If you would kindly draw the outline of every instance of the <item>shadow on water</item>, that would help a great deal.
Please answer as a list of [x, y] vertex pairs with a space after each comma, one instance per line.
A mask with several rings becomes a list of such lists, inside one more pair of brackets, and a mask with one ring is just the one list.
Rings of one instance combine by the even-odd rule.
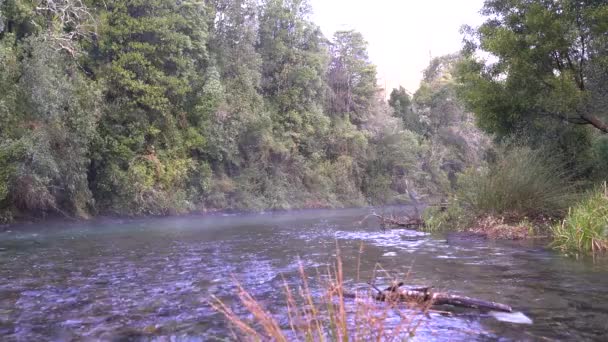
[[533, 322], [523, 325], [524, 319], [474, 311], [458, 311], [455, 317], [432, 316], [414, 339], [446, 341], [495, 340], [601, 340], [608, 332], [608, 265], [607, 261], [573, 260], [544, 249], [542, 245], [477, 241], [446, 241], [445, 237], [404, 230], [379, 231], [376, 221], [358, 222], [370, 211], [365, 209], [312, 210], [254, 215], [224, 215], [132, 220], [99, 220], [81, 223], [54, 223], [9, 228], [0, 233], [0, 340], [7, 341], [94, 339], [109, 340], [152, 340], [164, 337], [196, 341], [228, 336], [229, 331], [223, 319], [205, 303], [211, 294], [218, 296], [238, 310], [231, 276], [235, 277], [271, 310], [279, 314], [283, 311], [282, 275], [291, 283], [296, 283], [299, 257], [310, 275], [333, 262], [336, 239], [341, 246], [345, 275], [351, 285], [355, 280], [360, 241], [365, 245], [361, 261], [361, 277], [366, 280], [372, 278], [374, 266], [379, 263], [393, 275], [409, 274], [408, 283], [415, 285], [434, 285], [437, 289], [508, 303]]

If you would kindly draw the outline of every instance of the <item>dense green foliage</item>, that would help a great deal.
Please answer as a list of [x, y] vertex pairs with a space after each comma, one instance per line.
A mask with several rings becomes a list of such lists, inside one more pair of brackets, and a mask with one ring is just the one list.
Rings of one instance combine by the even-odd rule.
[[[387, 104], [377, 84], [375, 67], [368, 58], [366, 40], [356, 31], [339, 31], [329, 41], [309, 19], [310, 7], [305, 0], [208, 0], [204, 2], [159, 0], [1, 0], [0, 11], [0, 221], [23, 215], [60, 215], [81, 217], [96, 213], [130, 215], [179, 213], [194, 210], [317, 207], [391, 203], [408, 200], [408, 190], [430, 195], [444, 194], [452, 177], [479, 158], [463, 137], [463, 106], [454, 99], [454, 83], [445, 79], [457, 57], [436, 63], [423, 82], [425, 88], [412, 98], [402, 89], [396, 90]], [[460, 141], [455, 155], [450, 142]], [[448, 72], [438, 67], [449, 63]]]
[[[428, 227], [459, 228], [474, 225], [480, 218], [521, 220], [565, 216], [578, 190], [606, 179], [608, 167], [608, 6], [605, 1], [486, 0], [482, 12], [488, 19], [478, 28], [466, 27], [463, 53], [434, 58], [424, 72], [420, 88], [412, 95], [402, 88], [392, 90], [387, 102], [377, 84], [376, 67], [369, 60], [365, 38], [356, 31], [338, 31], [329, 40], [309, 18], [311, 8], [306, 0], [206, 0], [202, 2], [159, 0], [0, 0], [0, 223], [19, 217], [57, 215], [82, 218], [93, 214], [154, 215], [223, 209], [247, 210], [377, 205], [450, 195], [448, 209], [427, 213]], [[557, 245], [564, 249], [605, 250], [605, 196], [596, 194], [571, 210], [563, 224], [553, 227]]]
[[606, 108], [606, 83], [608, 72], [608, 53], [606, 49], [608, 24], [608, 5], [603, 1], [582, 1], [564, 0], [554, 1], [492, 0], [486, 2], [482, 11], [489, 19], [476, 30], [469, 29], [470, 36], [467, 48], [472, 52], [478, 48], [491, 54], [496, 60], [492, 63], [472, 59], [463, 66], [463, 94], [468, 104], [478, 116], [480, 127], [500, 135], [508, 134], [534, 124], [535, 120], [551, 119], [573, 124], [590, 125], [603, 132], [608, 132]]
[[565, 252], [575, 252], [592, 253], [605, 252], [608, 248], [608, 191], [604, 183], [604, 186], [592, 192], [582, 201], [577, 205], [571, 209], [565, 219], [561, 222], [553, 226], [552, 230], [554, 238], [553, 245]]
[[[575, 202], [579, 189], [606, 179], [608, 116], [606, 109], [608, 74], [608, 4], [604, 1], [571, 1], [487, 0], [481, 12], [488, 18], [479, 28], [464, 27], [465, 43], [462, 57], [455, 63], [456, 93], [475, 117], [477, 126], [495, 137], [495, 147], [486, 154], [487, 167], [472, 169], [460, 175], [446, 211], [432, 210], [426, 213], [431, 228], [465, 228], [473, 226], [500, 226], [506, 229], [515, 226], [503, 225], [505, 219], [516, 225], [522, 221], [562, 217]], [[603, 216], [598, 210], [602, 198], [598, 195], [573, 209], [563, 224], [553, 229], [561, 248], [601, 249], [597, 233]], [[434, 125], [440, 128], [446, 127], [443, 121]], [[441, 96], [443, 102], [451, 96]]]
[[[568, 167], [585, 177], [595, 176], [601, 179], [605, 177], [605, 162], [608, 158], [605, 151], [608, 116], [606, 109], [608, 90], [608, 37], [608, 4], [604, 1], [580, 1], [566, 0], [552, 1], [493, 0], [486, 1], [482, 11], [489, 19], [478, 28], [464, 28], [467, 35], [465, 51], [468, 57], [460, 65], [458, 76], [461, 85], [460, 94], [471, 111], [475, 113], [479, 126], [499, 139], [516, 137], [523, 138], [533, 148], [541, 147], [563, 157]], [[488, 59], [478, 59], [476, 51], [483, 51]]]

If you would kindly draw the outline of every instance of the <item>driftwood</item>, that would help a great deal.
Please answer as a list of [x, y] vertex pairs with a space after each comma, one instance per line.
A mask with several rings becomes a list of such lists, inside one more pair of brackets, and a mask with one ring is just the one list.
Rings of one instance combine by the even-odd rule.
[[[373, 286], [377, 293], [374, 298], [379, 301], [395, 301], [431, 305], [450, 305], [459, 307], [506, 312], [513, 312], [510, 306], [500, 303], [482, 300], [480, 299], [440, 292], [433, 292], [431, 287], [408, 288], [410, 289], [400, 288], [405, 284], [399, 283], [382, 290], [380, 290]], [[355, 292], [343, 291], [344, 298], [356, 298], [357, 294]]]

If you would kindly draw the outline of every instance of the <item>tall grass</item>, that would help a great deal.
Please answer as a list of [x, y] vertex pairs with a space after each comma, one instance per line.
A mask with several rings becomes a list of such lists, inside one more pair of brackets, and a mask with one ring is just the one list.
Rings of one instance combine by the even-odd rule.
[[[501, 234], [497, 229], [523, 228], [522, 222], [529, 226], [530, 220], [543, 226], [554, 217], [562, 217], [567, 213], [567, 209], [577, 196], [577, 184], [560, 158], [542, 150], [533, 150], [528, 147], [518, 146], [511, 146], [500, 151], [499, 159], [483, 168], [468, 170], [459, 177], [455, 193], [450, 196], [447, 208], [429, 207], [424, 214], [427, 231], [452, 230], [464, 230], [492, 228], [495, 236], [509, 236], [513, 234]], [[491, 222], [500, 222], [499, 226], [487, 225]]]
[[565, 219], [560, 223], [553, 226], [552, 230], [554, 238], [553, 246], [565, 252], [599, 253], [608, 251], [608, 189], [605, 182], [602, 187], [589, 194], [587, 198], [571, 209]]
[[550, 216], [564, 214], [574, 197], [575, 191], [575, 185], [566, 169], [558, 159], [541, 150], [535, 150], [525, 147], [513, 147], [506, 151], [501, 159], [484, 170], [468, 172], [458, 181], [460, 186], [457, 196], [460, 203], [463, 207], [477, 215], [499, 215], [512, 214], [519, 217], [535, 217], [541, 215]]
[[[300, 284], [295, 290], [284, 280], [285, 307], [288, 318], [288, 324], [280, 324], [272, 313], [268, 310], [241, 285], [237, 282], [237, 296], [252, 318], [248, 320], [241, 317], [219, 299], [214, 296], [211, 305], [227, 319], [235, 329], [235, 336], [240, 340], [307, 341], [402, 341], [414, 336], [416, 331], [426, 318], [425, 314], [429, 308], [428, 304], [421, 306], [417, 304], [407, 304], [396, 302], [376, 302], [373, 290], [345, 291], [344, 284], [342, 262], [338, 252], [334, 268], [328, 268], [324, 284], [316, 296], [308, 281], [308, 277], [301, 264], [299, 268]], [[395, 324], [395, 315], [400, 319]]]

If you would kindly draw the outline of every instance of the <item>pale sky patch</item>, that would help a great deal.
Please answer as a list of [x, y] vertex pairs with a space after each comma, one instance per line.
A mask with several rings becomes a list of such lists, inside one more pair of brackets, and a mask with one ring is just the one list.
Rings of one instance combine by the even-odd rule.
[[330, 39], [335, 31], [353, 29], [362, 33], [369, 44], [368, 48], [371, 61], [377, 65], [380, 85], [390, 90], [401, 85], [412, 93], [416, 90], [422, 77], [422, 71], [428, 66], [430, 54], [435, 57], [459, 51], [463, 42], [459, 30], [462, 25], [478, 26], [484, 21], [479, 12], [483, 4], [483, 0], [310, 0], [314, 12], [312, 18], [315, 23], [319, 25], [326, 36]]

